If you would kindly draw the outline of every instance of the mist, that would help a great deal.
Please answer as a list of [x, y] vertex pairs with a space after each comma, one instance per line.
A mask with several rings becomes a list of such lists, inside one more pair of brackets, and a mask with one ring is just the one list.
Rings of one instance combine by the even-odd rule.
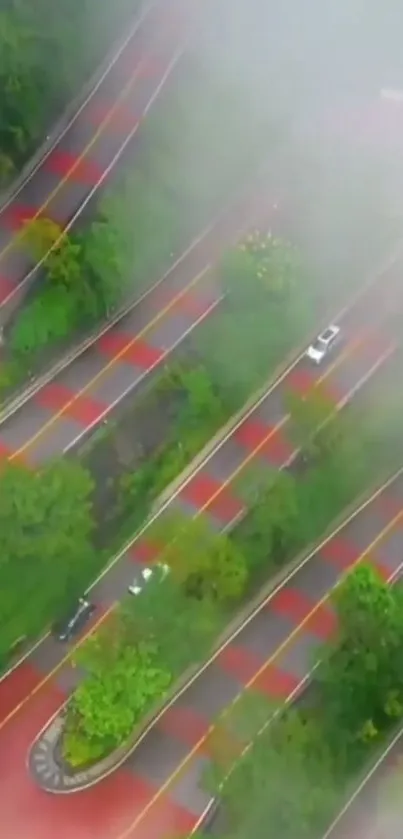
[[[190, 45], [193, 55], [217, 84], [236, 92], [240, 108], [248, 108], [247, 131], [222, 141], [251, 144], [256, 132], [266, 132], [267, 154], [262, 156], [273, 183], [286, 191], [293, 206], [291, 230], [296, 239], [305, 249], [315, 271], [323, 275], [323, 283], [338, 283], [346, 273], [357, 272], [362, 276], [373, 267], [399, 232], [402, 217], [403, 149], [403, 103], [381, 98], [381, 89], [403, 87], [403, 60], [399, 40], [400, 9], [395, 0], [377, 10], [358, 0], [336, 4], [314, 0], [302, 4], [292, 0], [282, 4], [260, 0], [206, 0], [197, 34]], [[186, 162], [188, 151], [185, 136], [181, 156]]]

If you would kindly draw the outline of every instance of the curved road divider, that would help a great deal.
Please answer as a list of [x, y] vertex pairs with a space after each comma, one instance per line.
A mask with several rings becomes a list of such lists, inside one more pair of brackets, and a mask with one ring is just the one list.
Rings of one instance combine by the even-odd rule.
[[[29, 751], [27, 760], [28, 768], [33, 779], [38, 779], [37, 765], [46, 762], [47, 772], [43, 772], [40, 785], [45, 791], [54, 794], [73, 794], [96, 785], [118, 769], [140, 744], [163, 715], [202, 673], [221, 653], [283, 587], [286, 582], [346, 526], [393, 483], [403, 472], [403, 466], [373, 492], [351, 506], [351, 511], [340, 514], [337, 526], [333, 524], [325, 538], [309, 546], [269, 583], [264, 592], [260, 592], [255, 599], [254, 605], [249, 603], [219, 640], [211, 656], [200, 667], [200, 663], [189, 668], [170, 690], [167, 697], [148, 713], [131, 737], [113, 752], [86, 770], [70, 773], [64, 769], [54, 752], [57, 753], [64, 720], [64, 710], [68, 704], [68, 698], [37, 734]], [[303, 678], [285, 702], [292, 703], [307, 686], [315, 670], [314, 666]], [[191, 832], [195, 832], [209, 815], [210, 809], [215, 803], [213, 798]], [[349, 572], [349, 568], [339, 578], [335, 586], [326, 594], [326, 601]], [[390, 578], [391, 584], [400, 571], [400, 568]], [[403, 516], [403, 510], [395, 518], [400, 520]], [[271, 717], [264, 725], [263, 731], [271, 721]], [[360, 561], [365, 559], [365, 554]]]
[[[178, 493], [179, 487], [187, 482], [190, 472], [197, 470], [204, 461], [207, 455], [207, 450], [211, 452], [214, 447], [218, 447], [220, 441], [224, 442], [230, 431], [228, 425], [234, 426], [251, 412], [251, 408], [259, 403], [263, 392], [268, 393], [281, 381], [281, 374], [284, 374], [284, 369], [290, 369], [290, 365], [283, 366], [283, 370], [279, 370], [277, 378], [272, 378], [270, 387], [260, 391], [255, 395], [233, 421], [224, 428], [214, 439], [214, 443], [204, 449], [202, 454], [193, 461], [191, 467], [187, 468], [177, 480], [172, 483], [169, 491], [172, 498]], [[28, 659], [30, 655], [45, 640], [47, 633], [38, 640], [16, 661], [0, 676], [0, 682], [3, 680], [21, 664]], [[91, 587], [96, 586], [121, 557], [134, 540], [130, 539], [98, 576]], [[168, 503], [165, 492], [159, 501], [155, 506], [158, 511], [153, 513], [150, 520], [146, 522], [135, 538], [139, 537], [154, 520], [164, 506]], [[396, 260], [399, 251], [396, 247], [394, 252], [379, 271], [369, 280], [364, 289], [369, 288], [378, 279], [380, 274]], [[354, 305], [361, 295], [362, 291], [353, 296], [350, 306]], [[346, 306], [339, 314], [339, 317], [350, 308]], [[195, 242], [202, 239], [205, 231]]]
[[[328, 536], [317, 543], [308, 547], [272, 580], [257, 596], [253, 604], [249, 603], [231, 623], [218, 641], [213, 652], [204, 663], [197, 663], [186, 671], [162, 700], [147, 715], [128, 741], [111, 754], [88, 769], [77, 773], [69, 774], [55, 756], [59, 751], [60, 737], [63, 726], [63, 716], [60, 707], [38, 734], [33, 743], [28, 756], [28, 765], [32, 775], [43, 789], [54, 794], [74, 793], [95, 785], [118, 769], [138, 746], [162, 716], [217, 657], [239, 633], [276, 594], [295, 573], [302, 567], [341, 529], [391, 484], [403, 472], [402, 468], [379, 487], [368, 498], [368, 492], [361, 504], [357, 498], [351, 506], [353, 511], [346, 517], [346, 511], [338, 517], [341, 521], [335, 529], [335, 522]], [[358, 388], [364, 385], [379, 366], [379, 361], [354, 388], [341, 401], [336, 410], [341, 410], [354, 395]], [[309, 673], [303, 679], [304, 686], [310, 677]], [[339, 585], [342, 575], [334, 587]], [[147, 529], [149, 523], [144, 526], [143, 531]], [[115, 609], [116, 603], [108, 613]], [[62, 708], [68, 704], [68, 698]], [[37, 770], [41, 767], [40, 776]], [[291, 697], [295, 698], [295, 690]], [[159, 515], [159, 511], [153, 518]]]

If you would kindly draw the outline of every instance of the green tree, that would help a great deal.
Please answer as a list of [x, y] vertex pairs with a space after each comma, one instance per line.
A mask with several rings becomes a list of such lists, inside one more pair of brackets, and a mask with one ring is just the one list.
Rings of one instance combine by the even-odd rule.
[[[325, 827], [329, 812], [334, 805], [337, 788], [331, 753], [322, 737], [320, 728], [297, 711], [290, 710], [285, 712], [252, 741], [251, 745], [232, 767], [216, 761], [207, 783], [212, 793], [220, 797], [228, 822], [228, 835], [233, 839], [249, 839], [252, 835], [256, 839], [309, 839]], [[267, 720], [272, 716], [272, 708], [267, 707]]]
[[45, 267], [48, 278], [55, 284], [62, 285], [70, 290], [80, 283], [85, 286], [82, 276], [81, 255], [81, 245], [69, 233], [65, 233], [60, 225], [45, 217], [40, 217], [26, 223], [23, 233], [23, 237], [36, 262], [45, 258]]
[[168, 670], [162, 668], [157, 660], [155, 644], [145, 641], [132, 645], [126, 643], [119, 627], [112, 631], [111, 639], [109, 626], [90, 637], [75, 655], [75, 663], [86, 671], [86, 676], [76, 689], [69, 704], [63, 741], [64, 756], [74, 766], [78, 766], [116, 748], [132, 733], [136, 725], [157, 700], [163, 696], [171, 681], [171, 676]]
[[219, 613], [215, 605], [210, 601], [196, 601], [192, 598], [188, 598], [171, 573], [161, 580], [158, 574], [150, 580], [140, 596], [128, 598], [122, 606], [122, 620], [128, 640], [132, 643], [136, 643], [140, 640], [146, 640], [155, 644], [159, 661], [176, 677], [182, 674], [188, 666], [204, 660], [217, 636], [221, 625]]
[[265, 477], [265, 485], [259, 487], [257, 497], [251, 498], [245, 518], [236, 528], [232, 537], [240, 548], [246, 560], [250, 574], [263, 570], [269, 572], [283, 564], [301, 544], [301, 525], [296, 482], [290, 473], [284, 471], [272, 476], [269, 480]]
[[13, 642], [21, 635], [35, 636], [58, 614], [59, 610], [78, 594], [91, 580], [97, 560], [92, 547], [93, 522], [91, 512], [92, 481], [88, 473], [77, 464], [65, 460], [48, 465], [36, 472], [14, 463], [3, 463], [0, 476], [0, 608], [2, 617], [0, 635], [0, 655], [5, 655]]
[[125, 235], [125, 230], [119, 225], [120, 215], [109, 213], [106, 217], [103, 212], [101, 217], [95, 220], [81, 236], [81, 241], [83, 256], [83, 271], [88, 274], [88, 283], [92, 292], [91, 298], [87, 301], [94, 306], [94, 316], [104, 316], [110, 314], [121, 300], [129, 279], [128, 274], [129, 269], [128, 250], [129, 241]]
[[331, 722], [329, 726], [329, 737], [338, 737], [341, 731], [352, 759], [361, 753], [362, 746], [378, 736], [393, 719], [402, 717], [403, 711], [403, 668], [401, 658], [401, 651], [403, 640], [403, 595], [401, 587], [392, 590], [380, 577], [372, 566], [363, 564], [348, 576], [335, 592], [333, 602], [338, 621], [338, 630], [335, 636], [321, 651], [317, 679], [326, 716]]
[[224, 602], [234, 600], [242, 596], [247, 580], [247, 570], [244, 556], [225, 534], [215, 534], [204, 516], [188, 520], [185, 516], [168, 514], [152, 528], [151, 535], [161, 547], [161, 559], [169, 566], [176, 581], [185, 588], [187, 595], [201, 600], [210, 599]]
[[225, 394], [227, 401], [235, 411], [249, 395], [267, 379], [287, 352], [291, 350], [305, 333], [311, 315], [308, 310], [309, 292], [307, 285], [303, 286], [298, 254], [285, 242], [256, 232], [239, 246], [228, 251], [221, 261], [219, 268], [220, 281], [226, 295], [219, 320], [212, 319], [200, 337], [199, 352], [216, 387]]
[[339, 417], [332, 421], [335, 410], [334, 403], [321, 386], [315, 386], [304, 397], [293, 391], [287, 391], [286, 396], [286, 406], [289, 417], [287, 431], [296, 449], [300, 450], [304, 456], [315, 459], [325, 452], [337, 446], [337, 437], [340, 427]]

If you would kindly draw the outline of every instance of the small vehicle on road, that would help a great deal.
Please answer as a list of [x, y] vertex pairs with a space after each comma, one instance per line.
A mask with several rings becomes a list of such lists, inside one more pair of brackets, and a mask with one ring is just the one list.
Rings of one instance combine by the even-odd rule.
[[54, 625], [53, 633], [59, 642], [68, 642], [81, 631], [92, 615], [96, 608], [94, 604], [84, 597], [80, 597], [75, 607], [65, 619], [58, 622]]
[[339, 345], [341, 338], [341, 329], [336, 325], [331, 325], [324, 330], [308, 348], [305, 355], [312, 361], [317, 364], [321, 364], [334, 349]]
[[153, 568], [145, 567], [128, 587], [128, 591], [133, 595], [137, 596], [143, 591], [148, 582], [152, 579], [163, 580], [169, 572], [169, 566], [162, 563], [157, 563]]

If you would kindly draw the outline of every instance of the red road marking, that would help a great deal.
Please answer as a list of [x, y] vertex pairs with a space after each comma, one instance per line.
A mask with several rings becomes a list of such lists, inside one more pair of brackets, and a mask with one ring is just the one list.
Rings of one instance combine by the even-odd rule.
[[133, 560], [138, 563], [144, 565], [148, 565], [157, 560], [164, 548], [152, 542], [145, 537], [144, 537], [137, 541], [129, 548], [128, 553]]
[[258, 420], [247, 418], [242, 423], [235, 431], [234, 438], [238, 443], [250, 451], [254, 451], [267, 437], [271, 432], [270, 426], [264, 424]]
[[112, 360], [118, 356], [120, 361], [133, 364], [145, 370], [152, 369], [164, 356], [164, 351], [153, 346], [147, 343], [140, 338], [134, 340], [134, 337], [119, 331], [115, 330], [112, 332], [106, 333], [97, 341], [96, 346], [98, 350]]
[[12, 203], [2, 214], [2, 218], [7, 225], [13, 230], [21, 228], [26, 223], [31, 220], [38, 218], [45, 218], [40, 215], [38, 217], [38, 210], [37, 208], [19, 204]]
[[[325, 559], [338, 567], [343, 572], [353, 568], [363, 553], [363, 551], [344, 538], [336, 536], [329, 542], [320, 549], [320, 553]], [[374, 552], [371, 550], [367, 557], [367, 561], [372, 563], [386, 582], [390, 576], [390, 571], [382, 564], [380, 560], [374, 559]]]
[[346, 570], [352, 566], [358, 559], [362, 553], [361, 549], [356, 547], [352, 542], [341, 536], [336, 535], [322, 547], [320, 549], [320, 554], [326, 560], [337, 566], [342, 571]]
[[264, 693], [272, 699], [284, 700], [288, 698], [299, 685], [300, 679], [278, 668], [274, 664], [267, 666], [261, 674], [255, 680], [253, 686], [254, 690]]
[[0, 460], [9, 458], [12, 453], [11, 449], [0, 439]]
[[0, 276], [0, 306], [4, 302], [13, 291], [15, 287], [15, 283], [14, 283], [9, 279], [3, 276]]
[[315, 601], [294, 588], [288, 587], [280, 590], [270, 601], [270, 608], [276, 613], [291, 619], [297, 625], [303, 622], [314, 609], [316, 609], [304, 625], [304, 629], [314, 634], [322, 640], [326, 640], [335, 627], [335, 618], [329, 607], [324, 604], [316, 605]]
[[209, 726], [209, 722], [198, 713], [189, 707], [177, 707], [175, 703], [165, 712], [158, 725], [165, 733], [186, 744], [189, 748], [193, 748], [207, 733]]
[[60, 411], [64, 410], [66, 416], [75, 420], [85, 427], [87, 427], [98, 421], [105, 412], [107, 408], [107, 406], [92, 399], [83, 394], [83, 395], [75, 397], [74, 391], [61, 384], [51, 382], [46, 385], [36, 394], [35, 399], [40, 406], [53, 411]]
[[329, 604], [321, 603], [307, 620], [304, 626], [304, 630], [313, 634], [322, 641], [327, 641], [337, 628], [337, 623], [335, 614], [331, 610]]
[[297, 367], [290, 371], [285, 381], [285, 385], [287, 389], [295, 391], [300, 395], [304, 396], [316, 386], [317, 382], [317, 372], [313, 370], [310, 370], [305, 367], [298, 365]]
[[4, 720], [8, 715], [40, 682], [43, 677], [40, 673], [36, 671], [32, 664], [27, 661], [17, 666], [10, 674], [5, 676], [0, 682], [0, 721]]
[[37, 693], [23, 710], [0, 731], [0, 800], [2, 815], [2, 832], [5, 837], [17, 837], [21, 839], [54, 839], [56, 823], [58, 839], [94, 839], [102, 835], [102, 839], [113, 839], [132, 822], [133, 816], [142, 812], [158, 790], [151, 784], [137, 778], [127, 769], [115, 772], [99, 786], [95, 786], [75, 796], [57, 796], [47, 795], [32, 782], [26, 767], [27, 752], [35, 736], [59, 708], [66, 696], [53, 684], [49, 683]]
[[180, 495], [188, 502], [200, 510], [204, 508], [207, 513], [217, 518], [224, 523], [232, 522], [243, 510], [243, 505], [222, 482], [218, 481], [202, 471], [196, 474], [182, 489]]
[[103, 173], [100, 167], [94, 162], [85, 157], [83, 159], [78, 155], [74, 155], [57, 147], [46, 159], [44, 164], [46, 169], [62, 177], [68, 177], [72, 180], [77, 181], [86, 185], [92, 186], [99, 182]]
[[282, 467], [293, 454], [294, 448], [287, 440], [281, 428], [272, 427], [257, 420], [248, 418], [242, 424], [235, 432], [234, 439], [252, 453], [260, 447], [257, 456], [267, 458], [271, 464], [277, 467]]
[[233, 642], [222, 650], [216, 660], [216, 664], [220, 667], [227, 673], [234, 676], [243, 686], [247, 685], [258, 671], [263, 663], [258, 657], [245, 646], [239, 645]]

